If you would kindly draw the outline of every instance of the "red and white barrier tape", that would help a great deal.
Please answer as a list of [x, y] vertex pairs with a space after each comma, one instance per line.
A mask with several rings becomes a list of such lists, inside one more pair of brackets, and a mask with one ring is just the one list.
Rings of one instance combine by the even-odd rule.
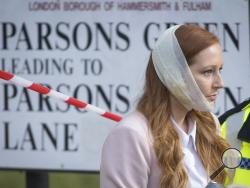
[[7, 72], [0, 70], [0, 78], [13, 83], [16, 85], [21, 86], [39, 93], [45, 95], [58, 99], [65, 102], [78, 108], [83, 108], [89, 111], [91, 111], [95, 112], [104, 117], [115, 121], [118, 122], [122, 119], [120, 116], [113, 114], [97, 107], [93, 105], [80, 101], [79, 100], [68, 96], [62, 93], [56, 91], [47, 87], [34, 83], [33, 82], [20, 77], [16, 75], [11, 74]]

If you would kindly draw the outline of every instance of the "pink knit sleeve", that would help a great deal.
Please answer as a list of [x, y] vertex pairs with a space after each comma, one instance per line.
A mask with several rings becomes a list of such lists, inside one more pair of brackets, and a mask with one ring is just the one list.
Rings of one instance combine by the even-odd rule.
[[150, 152], [148, 148], [147, 142], [144, 137], [134, 130], [125, 126], [118, 126], [110, 133], [104, 144], [102, 152], [102, 156], [100, 172], [100, 187], [103, 188], [147, 188], [149, 172], [150, 170]]

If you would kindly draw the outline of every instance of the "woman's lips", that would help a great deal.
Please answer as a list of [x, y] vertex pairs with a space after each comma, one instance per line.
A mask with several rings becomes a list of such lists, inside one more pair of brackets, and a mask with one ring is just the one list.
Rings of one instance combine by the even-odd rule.
[[214, 102], [216, 100], [217, 96], [217, 94], [215, 94], [207, 96], [208, 100], [212, 102]]

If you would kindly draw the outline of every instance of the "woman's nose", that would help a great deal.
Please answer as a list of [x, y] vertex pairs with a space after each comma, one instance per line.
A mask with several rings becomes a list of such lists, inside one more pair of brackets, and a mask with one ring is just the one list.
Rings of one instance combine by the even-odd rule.
[[224, 82], [222, 78], [220, 73], [219, 72], [216, 76], [215, 80], [214, 81], [214, 88], [215, 86], [218, 90], [219, 89], [224, 87]]

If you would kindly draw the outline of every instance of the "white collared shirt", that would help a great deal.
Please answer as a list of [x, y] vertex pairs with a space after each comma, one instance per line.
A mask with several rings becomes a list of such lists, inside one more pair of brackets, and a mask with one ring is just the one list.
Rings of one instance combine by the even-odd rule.
[[193, 188], [205, 188], [208, 183], [208, 176], [198, 155], [195, 144], [196, 132], [196, 122], [193, 122], [191, 118], [189, 118], [188, 123], [188, 129], [189, 127], [188, 133], [184, 132], [181, 128], [176, 122], [172, 116], [171, 119], [173, 126], [177, 132], [180, 138], [181, 143], [184, 155], [184, 163], [188, 177], [188, 187]]

